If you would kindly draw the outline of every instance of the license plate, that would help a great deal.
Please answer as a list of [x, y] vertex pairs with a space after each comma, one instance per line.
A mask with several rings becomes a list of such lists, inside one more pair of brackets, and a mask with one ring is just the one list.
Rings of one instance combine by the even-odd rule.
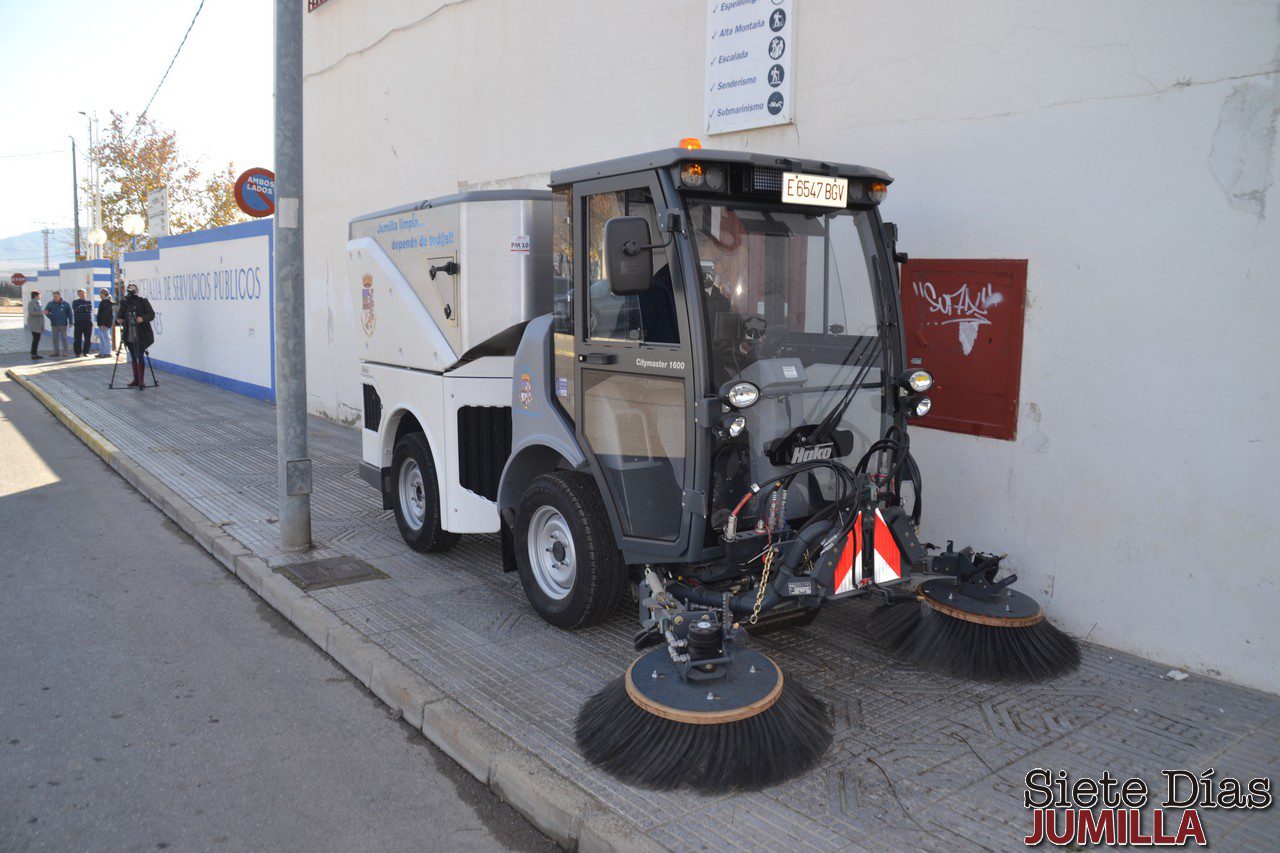
[[848, 201], [848, 179], [798, 173], [784, 172], [782, 178], [782, 201], [786, 203], [835, 207], [844, 208]]

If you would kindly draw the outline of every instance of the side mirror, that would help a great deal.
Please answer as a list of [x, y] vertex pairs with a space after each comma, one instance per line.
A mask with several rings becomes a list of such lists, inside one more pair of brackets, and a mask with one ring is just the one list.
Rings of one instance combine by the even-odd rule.
[[644, 217], [634, 216], [609, 218], [604, 227], [604, 247], [606, 276], [612, 293], [620, 296], [641, 294], [649, 290], [653, 276], [653, 262], [650, 250], [651, 237], [648, 222]]
[[901, 264], [906, 263], [909, 259], [908, 253], [900, 252], [896, 249], [899, 238], [899, 233], [898, 226], [894, 223], [885, 221], [884, 226], [885, 230], [895, 262]]

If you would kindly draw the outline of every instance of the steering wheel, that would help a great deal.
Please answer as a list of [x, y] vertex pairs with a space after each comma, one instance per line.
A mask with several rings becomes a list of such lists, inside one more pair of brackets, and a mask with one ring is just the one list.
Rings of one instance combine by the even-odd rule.
[[744, 338], [747, 330], [754, 327], [760, 329], [755, 346], [756, 359], [761, 359], [777, 357], [780, 350], [788, 339], [789, 335], [785, 327], [781, 324], [770, 327], [765, 317], [756, 313], [744, 320]]

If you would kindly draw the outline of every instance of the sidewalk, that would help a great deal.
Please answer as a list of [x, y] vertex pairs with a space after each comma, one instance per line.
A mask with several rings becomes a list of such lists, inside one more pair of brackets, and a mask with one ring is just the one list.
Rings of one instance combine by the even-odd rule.
[[[20, 367], [10, 371], [94, 449], [263, 597], [438, 745], [560, 843], [590, 849], [651, 846], [678, 849], [1015, 848], [1032, 827], [1022, 803], [1023, 775], [1033, 767], [1062, 768], [1079, 775], [1141, 776], [1158, 796], [1164, 789], [1162, 768], [1215, 769], [1218, 777], [1280, 776], [1280, 698], [1197, 677], [1178, 682], [1161, 678], [1170, 667], [1086, 644], [1080, 671], [1045, 685], [1009, 686], [975, 684], [901, 667], [866, 643], [860, 626], [869, 605], [854, 603], [831, 608], [812, 626], [759, 639], [758, 646], [833, 706], [836, 718], [835, 744], [818, 769], [770, 791], [717, 797], [634, 790], [588, 768], [575, 752], [571, 728], [580, 701], [620, 674], [630, 658], [634, 616], [626, 611], [602, 627], [572, 634], [546, 626], [527, 605], [515, 574], [503, 574], [495, 536], [468, 536], [448, 555], [419, 555], [406, 548], [374, 492], [356, 476], [361, 443], [357, 431], [314, 417], [310, 423], [315, 553], [286, 557], [277, 549], [274, 410], [270, 405], [161, 372], [157, 390], [107, 390], [111, 361]], [[1201, 811], [1210, 842], [1228, 849], [1269, 848], [1280, 833], [1280, 807], [1264, 811]], [[304, 593], [267, 567], [341, 555], [357, 557], [388, 577]]]

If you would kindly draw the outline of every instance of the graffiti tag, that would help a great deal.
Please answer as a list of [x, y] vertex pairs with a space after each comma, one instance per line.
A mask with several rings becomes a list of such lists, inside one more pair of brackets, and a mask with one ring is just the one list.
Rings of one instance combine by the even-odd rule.
[[931, 314], [939, 314], [946, 318], [936, 321], [939, 325], [957, 324], [959, 341], [966, 356], [972, 351], [980, 326], [992, 323], [989, 314], [991, 308], [1002, 301], [1003, 295], [994, 291], [993, 285], [989, 283], [980, 288], [976, 294], [971, 293], [969, 284], [964, 284], [950, 293], [938, 294], [932, 282], [912, 282], [913, 292], [927, 303]]

